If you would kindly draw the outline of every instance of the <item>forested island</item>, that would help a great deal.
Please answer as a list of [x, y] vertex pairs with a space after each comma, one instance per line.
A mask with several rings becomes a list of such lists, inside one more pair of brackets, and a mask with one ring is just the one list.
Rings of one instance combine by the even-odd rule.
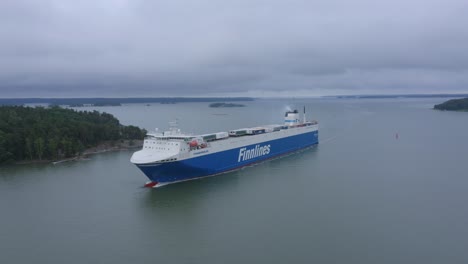
[[212, 103], [208, 106], [215, 108], [222, 107], [243, 107], [246, 106], [242, 104], [230, 103]]
[[96, 111], [77, 111], [70, 109], [66, 109], [55, 106], [48, 108], [40, 107], [0, 106], [0, 164], [17, 162], [50, 161], [76, 157], [88, 149], [98, 147], [102, 145], [113, 145], [123, 143], [132, 144], [133, 140], [142, 140], [146, 134], [146, 130], [133, 126], [123, 126], [113, 115]]
[[434, 108], [435, 109], [439, 110], [458, 111], [468, 111], [468, 98], [464, 98], [460, 99], [452, 99], [440, 104], [435, 105]]

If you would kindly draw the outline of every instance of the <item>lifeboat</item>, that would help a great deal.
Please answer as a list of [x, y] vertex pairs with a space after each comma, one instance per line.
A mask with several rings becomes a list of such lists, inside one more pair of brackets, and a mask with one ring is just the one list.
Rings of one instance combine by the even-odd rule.
[[195, 139], [189, 142], [190, 149], [191, 148], [196, 148], [198, 145], [198, 143]]

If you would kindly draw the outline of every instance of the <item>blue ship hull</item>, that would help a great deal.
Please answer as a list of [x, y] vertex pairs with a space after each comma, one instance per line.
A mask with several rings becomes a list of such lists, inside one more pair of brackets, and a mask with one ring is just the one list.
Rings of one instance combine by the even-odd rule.
[[260, 144], [263, 146], [269, 145], [268, 153], [262, 153], [256, 157], [250, 157], [244, 160], [241, 157], [242, 149], [255, 149], [260, 143], [231, 149], [202, 156], [168, 163], [141, 164], [137, 164], [138, 167], [153, 183], [164, 184], [194, 179], [217, 174], [241, 168], [250, 164], [259, 162], [312, 146], [318, 143], [318, 131], [316, 130], [302, 134], [264, 142]]

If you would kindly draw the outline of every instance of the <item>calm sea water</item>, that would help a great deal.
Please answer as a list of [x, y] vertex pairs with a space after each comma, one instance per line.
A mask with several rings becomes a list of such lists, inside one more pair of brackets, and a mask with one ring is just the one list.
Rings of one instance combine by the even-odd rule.
[[320, 145], [306, 151], [219, 176], [152, 189], [141, 187], [147, 179], [129, 160], [132, 151], [125, 151], [95, 155], [89, 160], [52, 165], [13, 166], [0, 168], [0, 263], [333, 263], [468, 263], [468, 245], [468, 113], [432, 111], [431, 106], [446, 99], [399, 99], [347, 100], [328, 99], [262, 100], [248, 103], [246, 108], [209, 108], [207, 103], [132, 105], [96, 108], [113, 114], [125, 124], [133, 124], [152, 130], [156, 127], [165, 128], [169, 120], [177, 118], [182, 130], [195, 133], [222, 131], [242, 127], [281, 122], [287, 107], [295, 108], [307, 107], [309, 117], [320, 121]]

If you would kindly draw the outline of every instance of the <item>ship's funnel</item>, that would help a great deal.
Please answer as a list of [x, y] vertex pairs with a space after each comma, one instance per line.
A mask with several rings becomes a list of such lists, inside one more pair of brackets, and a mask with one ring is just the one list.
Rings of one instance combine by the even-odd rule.
[[295, 111], [287, 111], [285, 115], [285, 125], [289, 126], [298, 125], [299, 123], [299, 114], [297, 110], [293, 110]]

